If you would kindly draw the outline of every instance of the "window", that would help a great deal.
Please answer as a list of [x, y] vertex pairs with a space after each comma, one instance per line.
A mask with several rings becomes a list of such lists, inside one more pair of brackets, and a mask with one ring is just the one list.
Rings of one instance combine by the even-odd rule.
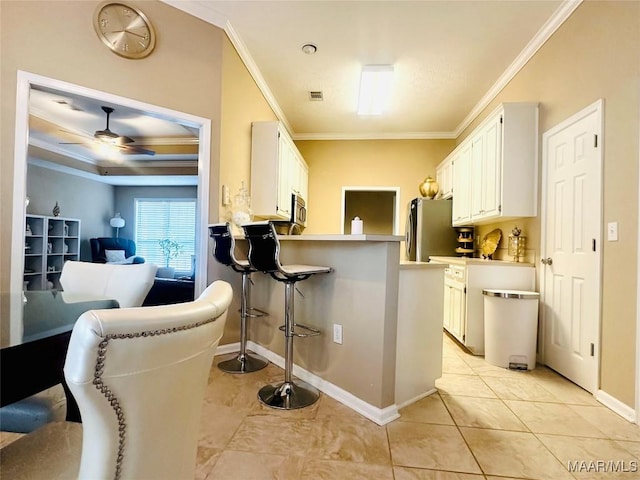
[[147, 262], [154, 263], [161, 267], [167, 266], [159, 241], [163, 239], [170, 239], [176, 242], [182, 247], [181, 252], [178, 256], [169, 260], [169, 266], [175, 268], [177, 273], [184, 275], [192, 273], [192, 257], [195, 253], [196, 199], [135, 199], [135, 211], [136, 225], [135, 230], [136, 254], [145, 258]]

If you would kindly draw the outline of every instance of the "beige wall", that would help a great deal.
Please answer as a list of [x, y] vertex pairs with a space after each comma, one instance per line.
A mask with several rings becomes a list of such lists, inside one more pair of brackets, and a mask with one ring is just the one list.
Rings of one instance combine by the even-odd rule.
[[[540, 136], [555, 125], [600, 98], [605, 99], [604, 156], [604, 222], [619, 221], [620, 241], [603, 244], [602, 342], [601, 347], [601, 390], [634, 408], [636, 374], [635, 361], [638, 204], [638, 154], [640, 63], [639, 47], [640, 43], [640, 1], [593, 2], [584, 2], [463, 134], [456, 140], [459, 144], [500, 102], [535, 101], [540, 103]], [[401, 187], [403, 209], [411, 197], [418, 195], [418, 184], [426, 174], [435, 175], [435, 166], [452, 149], [447, 141], [373, 141], [351, 142], [329, 141], [297, 141], [298, 147], [310, 166], [309, 233], [339, 232], [341, 185], [396, 185]], [[538, 261], [540, 246], [540, 220], [533, 218], [481, 226], [476, 233], [480, 238], [494, 228], [501, 228], [505, 238], [516, 223], [528, 237], [531, 254]]]
[[[250, 190], [251, 130], [251, 122], [256, 121], [272, 121], [277, 119], [230, 41], [225, 37], [223, 44], [221, 134], [221, 152], [220, 185], [229, 185], [231, 197], [237, 194], [243, 181]], [[225, 219], [228, 210], [219, 203], [220, 219]]]
[[[128, 60], [114, 54], [103, 45], [94, 32], [92, 21], [98, 1], [0, 1], [1, 59], [0, 159], [2, 176], [0, 180], [0, 224], [7, 226], [12, 224], [16, 80], [18, 69], [198, 116], [212, 119], [211, 160], [211, 204], [217, 205], [220, 132], [220, 102], [222, 41], [225, 35], [221, 30], [165, 4], [154, 1], [132, 1], [131, 4], [142, 8], [155, 26], [158, 38], [155, 51], [147, 58], [139, 60]], [[4, 298], [9, 288], [11, 228], [3, 228], [0, 234], [0, 290]], [[3, 300], [0, 313], [4, 317], [7, 313], [7, 304]]]
[[[603, 168], [604, 222], [618, 221], [620, 234], [618, 242], [603, 242], [601, 390], [634, 408], [636, 373], [635, 367], [637, 251], [638, 213], [638, 157], [640, 62], [640, 1], [598, 2], [589, 1], [582, 4], [467, 131], [465, 135], [500, 102], [517, 101], [540, 101], [540, 140], [544, 132], [600, 98], [604, 98], [604, 164]], [[540, 253], [540, 222], [537, 218], [521, 222], [533, 248]], [[481, 235], [498, 226], [506, 237], [513, 227], [513, 222], [481, 227]]]
[[413, 198], [420, 196], [419, 186], [428, 174], [435, 178], [435, 167], [455, 146], [454, 140], [364, 140], [362, 141], [299, 141], [295, 142], [309, 166], [308, 224], [305, 233], [340, 233], [341, 198], [343, 186], [371, 186], [400, 187], [400, 230], [402, 235], [409, 201]]
[[[243, 181], [249, 190], [250, 187], [251, 133], [251, 122], [256, 121], [277, 119], [230, 41], [225, 35], [223, 40], [222, 55], [222, 99], [220, 121], [221, 138], [220, 149], [220, 177], [213, 187], [221, 190], [223, 184], [230, 188], [231, 200], [237, 194]], [[223, 338], [219, 342], [223, 345], [239, 341], [239, 296], [234, 296], [234, 303], [230, 310]], [[208, 266], [208, 280], [221, 279], [230, 282], [237, 293], [241, 291], [240, 275], [210, 259]], [[229, 209], [218, 200], [217, 205], [211, 202], [210, 222], [224, 221], [228, 220]]]

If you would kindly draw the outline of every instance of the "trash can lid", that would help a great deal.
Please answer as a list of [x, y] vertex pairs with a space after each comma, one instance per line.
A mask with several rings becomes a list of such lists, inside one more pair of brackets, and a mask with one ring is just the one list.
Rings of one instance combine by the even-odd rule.
[[496, 297], [506, 298], [511, 299], [539, 299], [539, 293], [530, 291], [510, 290], [487, 289], [483, 289], [482, 293], [487, 296]]

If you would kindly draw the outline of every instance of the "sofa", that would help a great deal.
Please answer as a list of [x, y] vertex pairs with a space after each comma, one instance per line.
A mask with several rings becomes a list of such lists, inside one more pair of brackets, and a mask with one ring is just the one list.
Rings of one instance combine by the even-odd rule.
[[90, 242], [92, 258], [92, 263], [127, 263], [138, 264], [146, 262], [143, 257], [136, 256], [136, 243], [132, 240], [123, 238], [103, 237], [91, 238]]

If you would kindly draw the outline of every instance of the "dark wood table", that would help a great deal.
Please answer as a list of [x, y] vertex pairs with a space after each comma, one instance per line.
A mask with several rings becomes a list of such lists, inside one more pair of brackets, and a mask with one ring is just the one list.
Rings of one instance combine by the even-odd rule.
[[5, 406], [38, 393], [56, 385], [62, 383], [67, 400], [67, 421], [81, 421], [75, 400], [68, 389], [64, 380], [63, 369], [72, 328], [79, 316], [89, 310], [119, 307], [117, 300], [107, 299], [92, 299], [73, 297], [57, 291], [26, 291], [25, 295], [26, 301], [23, 312], [23, 334], [18, 343], [0, 349], [0, 406]]
[[171, 304], [189, 302], [194, 300], [194, 293], [195, 281], [188, 279], [178, 279], [158, 278], [156, 277], [153, 284], [142, 306], [150, 306]]

